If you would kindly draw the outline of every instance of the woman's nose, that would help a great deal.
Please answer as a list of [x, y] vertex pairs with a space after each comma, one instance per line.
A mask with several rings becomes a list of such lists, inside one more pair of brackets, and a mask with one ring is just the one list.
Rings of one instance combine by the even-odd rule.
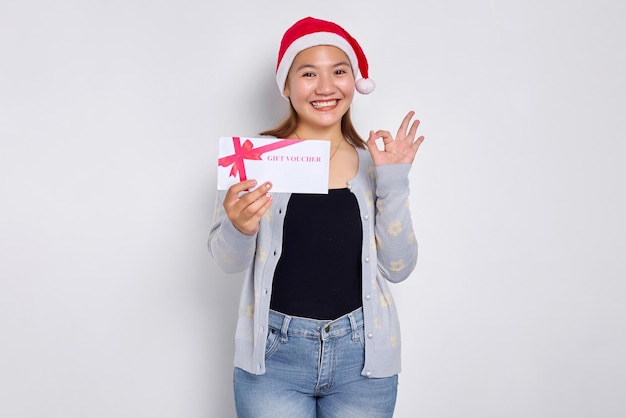
[[318, 83], [316, 87], [316, 93], [326, 95], [333, 93], [335, 89], [335, 85], [332, 76], [328, 75], [319, 75], [318, 78]]

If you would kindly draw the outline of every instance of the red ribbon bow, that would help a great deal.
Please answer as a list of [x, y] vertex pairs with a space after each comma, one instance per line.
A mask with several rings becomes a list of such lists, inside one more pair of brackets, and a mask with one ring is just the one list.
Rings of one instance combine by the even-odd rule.
[[277, 142], [255, 148], [252, 142], [247, 138], [242, 145], [239, 137], [233, 137], [234, 154], [225, 157], [219, 158], [218, 165], [224, 167], [232, 166], [229, 176], [237, 176], [238, 173], [240, 181], [245, 181], [247, 178], [245, 168], [244, 160], [260, 160], [263, 153], [288, 146], [301, 141], [296, 139], [288, 139], [278, 140]]

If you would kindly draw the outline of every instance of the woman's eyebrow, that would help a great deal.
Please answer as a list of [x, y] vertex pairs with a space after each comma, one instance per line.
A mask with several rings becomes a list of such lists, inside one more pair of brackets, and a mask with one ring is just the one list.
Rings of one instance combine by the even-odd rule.
[[351, 67], [349, 66], [351, 66], [349, 62], [345, 61], [342, 61], [334, 65], [334, 67], [345, 66]]
[[[319, 67], [313, 64], [303, 64], [296, 68], [296, 71], [300, 71], [300, 70], [309, 68], [310, 69], [315, 69], [319, 68]], [[333, 68], [337, 67], [346, 66], [350, 67], [350, 63], [346, 61], [342, 61], [332, 65]]]

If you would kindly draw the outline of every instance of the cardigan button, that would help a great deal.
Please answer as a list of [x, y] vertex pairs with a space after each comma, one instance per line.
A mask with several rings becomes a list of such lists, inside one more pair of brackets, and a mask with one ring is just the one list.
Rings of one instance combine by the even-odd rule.
[[365, 299], [369, 301], [371, 299], [371, 295], [370, 294], [366, 294], [365, 297]]
[[365, 216], [364, 214], [364, 219], [367, 220], [369, 219], [369, 215], [367, 213]]
[[373, 334], [372, 333], [368, 333], [367, 335], [368, 339], [369, 339], [373, 338]]
[[368, 256], [365, 257], [365, 262], [368, 263], [369, 263], [370, 259], [370, 257]]
[[370, 376], [371, 378], [372, 372], [371, 370], [367, 370], [366, 372], [366, 376], [369, 378]]

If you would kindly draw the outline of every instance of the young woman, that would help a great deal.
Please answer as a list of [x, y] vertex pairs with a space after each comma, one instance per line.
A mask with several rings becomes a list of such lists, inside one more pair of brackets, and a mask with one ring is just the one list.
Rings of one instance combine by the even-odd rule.
[[[417, 261], [417, 247], [408, 206], [409, 185], [408, 172], [423, 138], [415, 136], [420, 121], [413, 121], [413, 111], [405, 116], [395, 137], [385, 130], [370, 131], [367, 141], [361, 139], [350, 121], [350, 108], [355, 91], [368, 94], [375, 86], [368, 78], [368, 64], [360, 46], [344, 29], [334, 23], [308, 17], [297, 22], [285, 32], [280, 46], [276, 76], [279, 89], [290, 104], [291, 115], [277, 128], [261, 133], [279, 138], [319, 139], [331, 141], [329, 194], [271, 194], [271, 182], [259, 184], [254, 180], [243, 181], [219, 193], [215, 219], [210, 232], [209, 249], [216, 263], [226, 272], [246, 271], [240, 303], [236, 340], [234, 385], [238, 417], [391, 417], [395, 406], [398, 374], [400, 370], [400, 333], [396, 310], [387, 282], [398, 282], [408, 277]], [[376, 143], [381, 137], [385, 148], [380, 150]]]

